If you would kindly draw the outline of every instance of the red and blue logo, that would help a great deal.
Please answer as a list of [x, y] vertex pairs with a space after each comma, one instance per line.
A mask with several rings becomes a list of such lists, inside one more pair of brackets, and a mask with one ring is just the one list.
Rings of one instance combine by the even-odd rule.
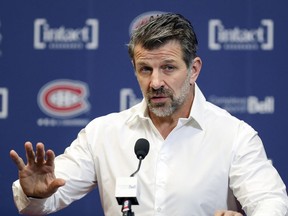
[[52, 117], [61, 118], [69, 118], [78, 116], [86, 112], [90, 109], [90, 105], [87, 99], [89, 95], [89, 91], [88, 86], [86, 83], [80, 81], [70, 80], [55, 80], [48, 83], [41, 88], [38, 94], [38, 104], [41, 110], [46, 114]]
[[156, 17], [160, 15], [165, 13], [166, 12], [158, 11], [149, 11], [144, 13], [143, 13], [139, 15], [135, 18], [132, 21], [129, 27], [129, 34], [133, 34], [131, 33], [140, 26], [148, 22], [151, 17]]

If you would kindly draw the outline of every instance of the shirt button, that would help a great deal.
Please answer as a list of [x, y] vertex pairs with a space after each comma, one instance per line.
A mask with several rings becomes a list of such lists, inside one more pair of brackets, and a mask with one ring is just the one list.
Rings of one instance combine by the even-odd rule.
[[157, 212], [161, 212], [161, 208], [159, 207], [155, 210], [157, 210]]

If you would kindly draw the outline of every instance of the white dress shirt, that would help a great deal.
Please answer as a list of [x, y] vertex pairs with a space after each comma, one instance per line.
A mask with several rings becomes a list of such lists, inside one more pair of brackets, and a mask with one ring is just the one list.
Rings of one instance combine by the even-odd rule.
[[150, 143], [150, 151], [142, 163], [141, 169], [136, 175], [139, 185], [140, 196], [138, 197], [139, 205], [131, 207], [136, 216], [213, 216], [216, 210], [223, 209], [237, 210], [234, 195], [238, 200], [248, 216], [283, 216], [288, 215], [288, 203], [285, 185], [276, 171], [267, 158], [262, 143], [255, 130], [244, 122], [239, 120], [207, 101], [196, 85], [195, 90], [195, 97], [189, 118], [182, 118], [167, 138], [163, 139], [146, 113], [146, 104], [144, 100], [139, 104], [127, 110], [94, 119], [79, 133], [77, 139], [66, 149], [65, 153], [57, 157], [55, 161], [55, 175], [66, 180], [66, 185], [62, 187], [52, 196], [46, 199], [35, 199], [27, 198], [23, 193], [18, 181], [14, 182], [13, 189], [15, 202], [20, 212], [34, 214], [53, 212], [65, 207], [75, 200], [79, 199], [98, 186], [103, 208], [106, 216], [122, 215], [121, 208], [115, 198], [115, 182], [117, 177], [128, 177], [137, 169], [138, 161], [134, 152], [135, 142], [140, 138], [146, 138]]

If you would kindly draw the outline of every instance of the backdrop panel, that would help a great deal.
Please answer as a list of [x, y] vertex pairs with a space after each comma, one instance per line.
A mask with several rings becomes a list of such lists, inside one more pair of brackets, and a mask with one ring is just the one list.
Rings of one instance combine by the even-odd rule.
[[[220, 0], [211, 1], [183, 0], [174, 1], [170, 0], [112, 1], [75, 0], [71, 1], [31, 0], [25, 1], [17, 0], [0, 1], [0, 163], [0, 206], [2, 214], [8, 216], [18, 214], [12, 199], [11, 184], [17, 177], [17, 171], [9, 156], [10, 149], [14, 149], [24, 156], [23, 145], [28, 140], [35, 142], [41, 141], [58, 154], [62, 153], [85, 124], [96, 117], [125, 109], [140, 101], [142, 96], [135, 78], [126, 47], [131, 29], [136, 25], [140, 18], [160, 12], [179, 12], [191, 20], [199, 37], [199, 55], [203, 61], [203, 67], [198, 82], [208, 100], [226, 109], [236, 116], [252, 125], [259, 133], [264, 143], [268, 156], [273, 162], [286, 184], [288, 184], [286, 121], [288, 117], [287, 83], [288, 75], [287, 57], [288, 43], [288, 19], [287, 8], [288, 4], [286, 0], [271, 1], [251, 0], [234, 1]], [[53, 215], [103, 215], [98, 195], [96, 190], [64, 210]]]

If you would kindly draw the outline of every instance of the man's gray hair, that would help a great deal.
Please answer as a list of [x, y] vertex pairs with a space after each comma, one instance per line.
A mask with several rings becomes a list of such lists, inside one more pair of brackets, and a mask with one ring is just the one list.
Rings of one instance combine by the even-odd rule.
[[183, 59], [187, 66], [190, 67], [193, 59], [197, 56], [198, 41], [194, 29], [189, 20], [178, 14], [171, 13], [161, 14], [162, 15], [151, 16], [149, 20], [144, 24], [135, 29], [132, 33], [128, 47], [128, 51], [131, 59], [134, 61], [134, 49], [136, 45], [140, 45], [144, 48], [150, 50], [157, 48], [163, 45], [169, 41], [174, 40], [179, 41], [182, 47]]

